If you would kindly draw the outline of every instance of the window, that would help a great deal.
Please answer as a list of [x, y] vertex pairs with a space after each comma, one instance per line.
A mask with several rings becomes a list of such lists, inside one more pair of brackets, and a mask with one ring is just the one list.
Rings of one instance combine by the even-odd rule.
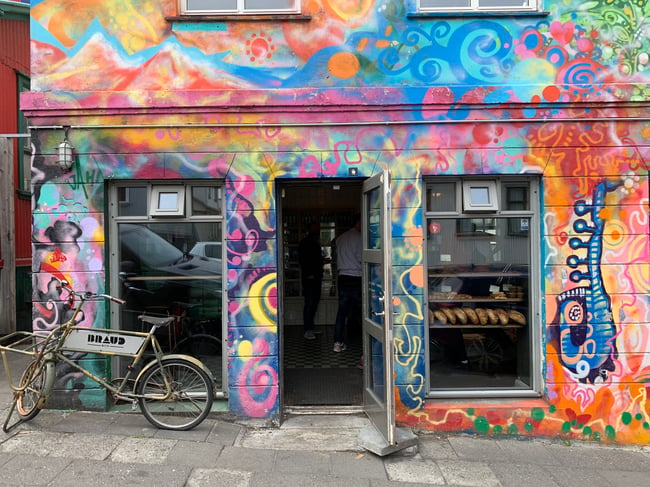
[[151, 193], [150, 216], [181, 216], [184, 214], [185, 202], [184, 186], [175, 186], [162, 185], [153, 187]]
[[[111, 286], [113, 293], [127, 301], [126, 305], [115, 308], [111, 326], [122, 330], [141, 331], [138, 315], [145, 314], [177, 317], [175, 324], [157, 337], [166, 352], [187, 353], [200, 359], [212, 372], [218, 387], [223, 387], [228, 370], [224, 367], [223, 272], [225, 247], [223, 243], [223, 185], [202, 182], [167, 184], [163, 182], [132, 181], [112, 184], [110, 188], [111, 225], [109, 239], [112, 275]], [[113, 365], [116, 376], [121, 376], [126, 365], [122, 359], [116, 359]]]
[[538, 7], [538, 0], [418, 0], [418, 12], [439, 12], [444, 11], [448, 12], [477, 11], [535, 11]]
[[300, 4], [299, 0], [182, 0], [182, 14], [220, 14], [225, 15], [234, 14], [238, 15], [247, 14], [291, 14], [300, 13]]
[[[19, 189], [26, 192], [31, 192], [31, 141], [29, 137], [19, 138], [19, 153], [22, 158], [19, 167]], [[21, 93], [30, 91], [30, 79], [19, 72], [17, 76], [18, 90], [18, 98]], [[26, 118], [21, 110], [18, 113], [18, 132], [24, 134], [28, 132], [28, 126]]]
[[474, 212], [481, 211], [494, 211], [498, 210], [498, 202], [496, 188], [496, 182], [492, 180], [487, 180], [483, 181], [463, 181], [463, 207], [465, 212], [470, 211]]
[[[437, 177], [426, 184], [428, 201], [445, 193], [444, 201], [455, 202], [454, 192], [462, 191], [463, 208], [455, 213], [448, 211], [454, 206], [428, 202], [426, 214], [427, 230], [426, 253], [427, 279], [427, 307], [430, 396], [442, 397], [511, 396], [536, 396], [539, 392], [541, 372], [538, 368], [541, 336], [534, 322], [538, 301], [533, 283], [539, 282], [539, 238], [536, 233], [539, 206], [532, 196], [538, 194], [536, 178], [463, 179]], [[491, 207], [488, 215], [476, 215], [476, 207]]]

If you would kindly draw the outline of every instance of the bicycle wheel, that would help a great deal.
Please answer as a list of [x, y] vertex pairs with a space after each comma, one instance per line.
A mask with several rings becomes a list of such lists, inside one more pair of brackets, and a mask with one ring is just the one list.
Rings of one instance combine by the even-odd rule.
[[216, 337], [206, 334], [198, 334], [182, 339], [174, 348], [173, 353], [189, 355], [201, 361], [212, 373], [215, 378], [219, 381], [221, 368], [222, 356], [222, 344]]
[[16, 408], [18, 413], [23, 420], [29, 420], [33, 418], [40, 412], [41, 408], [39, 404], [43, 395], [47, 377], [47, 369], [42, 361], [32, 361], [25, 370], [21, 378], [20, 387], [25, 389], [17, 395], [16, 404]]
[[[210, 412], [214, 398], [212, 381], [209, 377], [201, 368], [184, 359], [162, 359], [162, 367], [154, 366], [147, 370], [139, 381], [137, 387], [138, 394], [142, 396], [138, 399], [141, 410], [146, 419], [155, 426], [162, 429], [181, 430], [190, 430], [202, 422]], [[170, 384], [171, 394], [167, 399], [163, 399], [166, 394], [165, 380]]]

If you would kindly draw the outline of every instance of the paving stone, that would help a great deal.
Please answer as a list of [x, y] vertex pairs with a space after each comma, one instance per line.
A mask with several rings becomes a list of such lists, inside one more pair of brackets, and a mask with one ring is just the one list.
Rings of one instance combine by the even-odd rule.
[[123, 441], [122, 437], [110, 435], [94, 435], [52, 432], [24, 431], [4, 442], [0, 447], [0, 451], [12, 453], [19, 453], [38, 456], [66, 457], [71, 459], [80, 458], [99, 460], [106, 459], [117, 446]]
[[243, 427], [239, 425], [222, 421], [217, 421], [206, 439], [206, 442], [227, 446], [233, 446], [244, 432]]
[[214, 421], [204, 421], [200, 424], [191, 430], [182, 431], [162, 429], [156, 429], [156, 430], [153, 436], [156, 438], [162, 438], [193, 441], [206, 441], [214, 426]]
[[491, 439], [468, 437], [450, 437], [448, 441], [460, 459], [464, 460], [481, 461], [502, 461], [506, 456], [496, 440]]
[[446, 481], [450, 485], [468, 487], [502, 487], [495, 474], [487, 464], [479, 462], [475, 462], [450, 460], [439, 460], [437, 463]]
[[30, 455], [16, 455], [8, 462], [2, 466], [2, 472], [1, 477], [3, 482], [16, 486], [29, 485], [46, 485], [55, 479], [57, 475], [67, 467], [71, 463], [71, 459], [50, 457], [46, 458], [41, 457], [35, 458]]
[[647, 472], [639, 472], [615, 470], [610, 470], [604, 471], [600, 470], [599, 472], [609, 483], [611, 487], [627, 487], [636, 486], [640, 487], [650, 485], [650, 479]]
[[447, 439], [437, 439], [435, 437], [427, 436], [418, 439], [418, 451], [422, 458], [437, 460], [438, 459], [459, 459], [458, 455]]
[[248, 431], [240, 441], [241, 446], [249, 448], [269, 448], [283, 450], [338, 451], [363, 451], [358, 442], [358, 431], [341, 429], [306, 429], [293, 428], [284, 430], [270, 429]]
[[596, 466], [589, 468], [567, 467], [556, 466], [552, 467], [546, 467], [550, 475], [556, 481], [560, 487], [611, 487], [610, 481], [604, 477], [596, 470]]
[[283, 474], [274, 472], [270, 474], [255, 473], [251, 479], [250, 483], [250, 487], [353, 487], [370, 487], [370, 479], [356, 479], [337, 477], [329, 475], [324, 475], [320, 476], [314, 475], [292, 474]]
[[174, 465], [185, 465], [195, 467], [202, 467], [209, 468], [215, 465], [223, 447], [217, 444], [201, 442], [178, 440], [165, 459], [165, 464]]
[[215, 467], [228, 469], [229, 468], [252, 472], [271, 472], [274, 466], [276, 451], [272, 450], [234, 447], [224, 447], [216, 462]]
[[336, 452], [330, 454], [330, 464], [333, 475], [344, 477], [353, 477], [379, 479], [386, 479], [387, 476], [383, 461], [380, 457], [368, 452], [364, 453], [350, 452]]
[[156, 464], [160, 465], [166, 462], [167, 457], [177, 443], [177, 440], [149, 438], [124, 438], [122, 442], [116, 447], [110, 456], [111, 462], [130, 463]]
[[249, 487], [251, 478], [253, 474], [250, 472], [246, 472], [224, 469], [213, 469], [197, 468], [192, 471], [185, 487], [221, 486], [236, 487]]
[[543, 465], [560, 465], [561, 463], [555, 454], [548, 449], [546, 444], [542, 442], [531, 440], [521, 440], [511, 439], [509, 440], [498, 440], [497, 443], [502, 453], [501, 457], [493, 459], [493, 461], [503, 461], [509, 463], [531, 463]]
[[299, 451], [277, 451], [273, 471], [289, 474], [293, 474], [297, 473], [318, 475], [322, 474], [326, 475], [331, 473], [330, 466], [330, 459], [329, 455], [321, 452]]
[[192, 470], [188, 467], [117, 463], [76, 460], [57, 476], [52, 485], [59, 487], [76, 487], [83, 486], [104, 487], [127, 486], [131, 487], [138, 486], [152, 487], [150, 486], [181, 487], [185, 485]]
[[583, 468], [595, 468], [617, 470], [644, 470], [650, 472], [650, 463], [648, 460], [648, 456], [640, 451], [636, 451], [631, 448], [619, 448], [606, 446], [592, 445], [586, 445], [566, 446], [558, 444], [552, 444], [547, 447], [560, 461], [564, 465], [572, 466]]
[[558, 487], [558, 483], [554, 481], [547, 469], [553, 467], [545, 467], [540, 465], [530, 464], [500, 463], [490, 464], [491, 469], [501, 483], [502, 487], [520, 487], [525, 486], [546, 487]]
[[404, 457], [388, 458], [383, 461], [388, 479], [392, 481], [407, 482], [414, 482], [432, 485], [445, 485], [445, 479], [441, 470], [436, 462], [424, 459], [417, 455], [413, 457]]

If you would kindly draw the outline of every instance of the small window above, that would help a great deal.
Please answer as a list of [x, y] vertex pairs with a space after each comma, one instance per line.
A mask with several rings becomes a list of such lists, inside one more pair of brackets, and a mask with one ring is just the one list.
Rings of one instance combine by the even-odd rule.
[[300, 0], [181, 0], [181, 13], [185, 15], [254, 15], [279, 14], [293, 14], [300, 13]]
[[418, 12], [425, 13], [447, 12], [452, 13], [487, 11], [493, 12], [508, 11], [537, 11], [541, 0], [418, 0]]
[[499, 207], [496, 186], [496, 181], [492, 180], [486, 180], [480, 181], [463, 181], [463, 208], [465, 212], [493, 212], [498, 211]]
[[185, 205], [185, 186], [162, 186], [154, 186], [151, 191], [150, 216], [183, 216]]

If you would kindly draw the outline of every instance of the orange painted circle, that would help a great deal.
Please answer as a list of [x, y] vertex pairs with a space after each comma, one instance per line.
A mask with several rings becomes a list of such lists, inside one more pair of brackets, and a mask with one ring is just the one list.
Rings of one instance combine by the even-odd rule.
[[338, 52], [331, 56], [327, 64], [329, 72], [334, 76], [341, 79], [345, 79], [353, 77], [359, 72], [360, 64], [357, 58], [354, 54], [347, 52]]

